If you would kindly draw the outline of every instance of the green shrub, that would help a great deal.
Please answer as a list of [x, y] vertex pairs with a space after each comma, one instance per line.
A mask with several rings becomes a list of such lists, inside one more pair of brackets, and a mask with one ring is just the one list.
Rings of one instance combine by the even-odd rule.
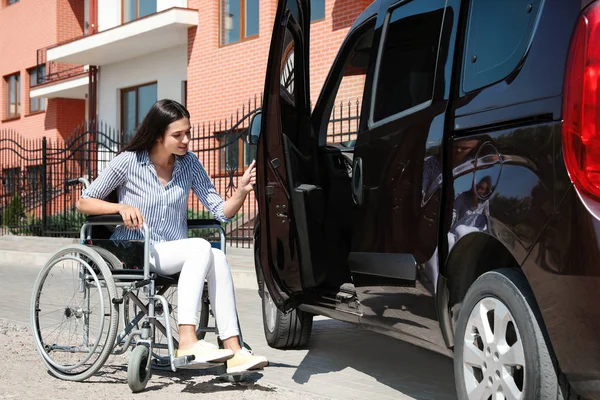
[[3, 213], [2, 218], [3, 224], [8, 227], [11, 232], [15, 234], [17, 230], [18, 232], [18, 227], [25, 224], [24, 222], [26, 217], [24, 204], [21, 198], [17, 193], [12, 198], [9, 204]]
[[57, 232], [79, 232], [84, 222], [85, 222], [86, 216], [80, 213], [75, 210], [71, 210], [63, 213], [59, 213], [48, 217], [47, 220], [47, 230]]

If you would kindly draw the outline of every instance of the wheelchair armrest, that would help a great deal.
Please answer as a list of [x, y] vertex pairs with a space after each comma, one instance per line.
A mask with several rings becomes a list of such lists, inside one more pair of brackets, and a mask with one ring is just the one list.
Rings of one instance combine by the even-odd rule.
[[189, 219], [188, 221], [187, 219], [187, 224], [188, 228], [194, 228], [196, 229], [204, 227], [212, 227], [221, 226], [220, 222], [214, 219]]
[[119, 214], [107, 214], [103, 215], [97, 215], [87, 216], [86, 221], [93, 224], [114, 225], [119, 225], [123, 224], [123, 217]]

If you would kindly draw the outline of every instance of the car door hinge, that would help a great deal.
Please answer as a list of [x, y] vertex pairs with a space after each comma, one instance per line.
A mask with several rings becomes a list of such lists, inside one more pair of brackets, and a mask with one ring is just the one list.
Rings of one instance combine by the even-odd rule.
[[265, 188], [265, 192], [267, 196], [272, 196], [274, 193], [274, 187], [272, 186], [266, 186]]

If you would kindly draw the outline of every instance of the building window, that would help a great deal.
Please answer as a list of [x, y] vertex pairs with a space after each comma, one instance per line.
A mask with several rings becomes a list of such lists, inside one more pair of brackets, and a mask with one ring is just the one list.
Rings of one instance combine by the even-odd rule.
[[14, 4], [19, 2], [21, 0], [7, 0], [6, 3], [7, 6], [10, 5]]
[[[29, 70], [30, 88], [45, 82], [46, 70], [46, 65], [40, 65], [37, 67]], [[44, 98], [30, 98], [30, 102], [29, 111], [31, 113], [42, 111], [46, 109], [46, 103]]]
[[14, 168], [7, 168], [3, 169], [3, 180], [2, 182], [5, 188], [5, 194], [13, 194], [19, 186], [19, 182], [20, 176], [21, 171], [19, 167]]
[[27, 168], [27, 172], [28, 186], [31, 193], [38, 193], [42, 189], [41, 185], [42, 179], [42, 168], [41, 164], [36, 166], [31, 166]]
[[246, 141], [244, 135], [240, 135], [240, 130], [238, 130], [216, 133], [219, 143], [220, 148], [219, 165], [219, 170], [221, 174], [224, 174], [232, 172], [241, 174], [244, 170], [256, 157], [256, 145], [249, 145]]
[[134, 87], [121, 90], [121, 126], [124, 133], [126, 142], [129, 142], [135, 132], [135, 130], [142, 121], [151, 107], [157, 100], [157, 82]]
[[134, 20], [157, 12], [157, 0], [122, 0], [122, 7], [123, 17], [122, 19], [123, 23], [129, 22]]
[[225, 45], [235, 43], [258, 35], [259, 31], [259, 0], [220, 0], [220, 19], [221, 45]]
[[323, 20], [325, 17], [325, 0], [312, 0], [310, 1], [311, 9], [311, 22], [314, 21]]
[[5, 77], [6, 89], [6, 118], [15, 118], [20, 116], [20, 77], [19, 73]]

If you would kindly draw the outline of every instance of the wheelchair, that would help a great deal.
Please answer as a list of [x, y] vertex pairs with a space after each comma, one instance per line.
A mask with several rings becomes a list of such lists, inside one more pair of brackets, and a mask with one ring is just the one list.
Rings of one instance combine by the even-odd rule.
[[[56, 252], [44, 265], [35, 282], [31, 304], [31, 322], [36, 346], [51, 375], [65, 380], [82, 381], [94, 375], [104, 364], [110, 355], [122, 355], [132, 348], [127, 368], [127, 380], [132, 392], [144, 391], [153, 370], [171, 370], [219, 367], [223, 377], [231, 381], [238, 381], [244, 378], [243, 374], [236, 376], [226, 376], [224, 364], [194, 362], [194, 356], [174, 357], [178, 344], [175, 296], [178, 276], [158, 276], [149, 269], [150, 250], [148, 226], [143, 225], [144, 241], [128, 241], [119, 247], [109, 239], [110, 229], [122, 224], [121, 215], [88, 216], [80, 231], [80, 244], [67, 245]], [[214, 220], [188, 220], [188, 229], [192, 231], [210, 229], [216, 233], [210, 245], [226, 252], [225, 230], [219, 222]], [[211, 312], [207, 286], [205, 282], [197, 332], [198, 339], [203, 339], [207, 332], [219, 333], [216, 326], [207, 326]], [[84, 178], [66, 180], [67, 187], [81, 183], [87, 187], [90, 183]], [[240, 329], [240, 345], [250, 349], [242, 340]]]

